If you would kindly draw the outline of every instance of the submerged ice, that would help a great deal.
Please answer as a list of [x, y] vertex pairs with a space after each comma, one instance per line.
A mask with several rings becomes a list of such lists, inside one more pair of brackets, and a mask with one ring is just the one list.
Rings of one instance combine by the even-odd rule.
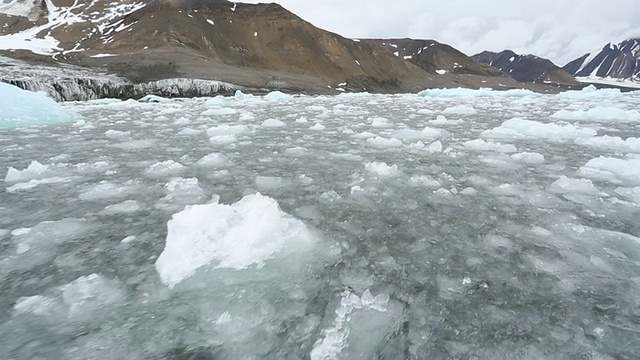
[[344, 94], [339, 96], [294, 96], [276, 92], [263, 97], [238, 93], [233, 97], [133, 101], [105, 100], [55, 104], [75, 120], [33, 127], [15, 126], [0, 128], [0, 327], [0, 357], [15, 359], [59, 358], [150, 359], [213, 358], [236, 359], [556, 359], [560, 358], [629, 359], [637, 358], [640, 307], [640, 132], [636, 111], [640, 106], [638, 94], [592, 88], [555, 95], [541, 95], [522, 90], [428, 90], [417, 95]]

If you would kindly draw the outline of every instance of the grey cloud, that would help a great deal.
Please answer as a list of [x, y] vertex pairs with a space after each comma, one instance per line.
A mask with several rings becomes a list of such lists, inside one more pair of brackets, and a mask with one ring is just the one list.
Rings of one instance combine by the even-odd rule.
[[340, 34], [347, 37], [406, 37], [434, 39], [449, 44], [470, 55], [485, 50], [501, 51], [508, 48], [520, 53], [531, 53], [548, 58], [561, 65], [588, 52], [599, 49], [609, 42], [618, 42], [630, 37], [640, 37], [640, 2], [633, 0], [604, 1], [600, 0], [541, 0], [528, 2], [508, 0], [475, 1], [469, 0], [399, 0], [392, 2], [385, 0], [352, 1], [338, 0], [275, 0], [280, 4], [317, 26]]

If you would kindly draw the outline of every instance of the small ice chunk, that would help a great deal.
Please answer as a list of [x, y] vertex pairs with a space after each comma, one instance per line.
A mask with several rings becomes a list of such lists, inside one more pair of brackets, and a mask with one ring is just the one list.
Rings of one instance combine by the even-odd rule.
[[227, 165], [229, 162], [228, 158], [222, 154], [217, 152], [215, 153], [211, 153], [200, 158], [196, 163], [197, 166], [216, 168], [222, 166]]
[[117, 204], [106, 206], [105, 209], [100, 212], [100, 214], [107, 215], [112, 215], [124, 213], [133, 213], [141, 210], [141, 207], [137, 201], [133, 200], [127, 200]]
[[184, 170], [185, 166], [179, 163], [172, 160], [167, 160], [165, 161], [156, 163], [147, 168], [145, 172], [151, 176], [157, 177], [161, 177], [169, 175], [178, 173]]
[[286, 179], [281, 177], [267, 176], [257, 176], [255, 179], [255, 183], [259, 190], [274, 190], [283, 188], [287, 187], [291, 185], [290, 181]]
[[21, 191], [25, 191], [30, 190], [40, 185], [47, 184], [64, 183], [72, 181], [77, 177], [49, 177], [51, 178], [38, 179], [34, 179], [27, 182], [21, 182], [14, 185], [6, 188], [6, 192], [11, 193], [17, 193]]
[[138, 100], [139, 102], [146, 103], [167, 103], [172, 101], [169, 99], [154, 95], [149, 94], [145, 96]]
[[365, 170], [366, 170], [381, 177], [393, 177], [400, 176], [402, 173], [398, 168], [397, 164], [389, 165], [385, 164], [387, 163], [381, 162], [370, 162], [365, 165]]
[[263, 121], [262, 124], [263, 127], [282, 127], [286, 126], [286, 123], [277, 119], [273, 119], [271, 118]]
[[272, 91], [264, 96], [263, 98], [264, 100], [273, 101], [280, 101], [289, 100], [293, 99], [293, 96], [291, 95], [286, 94], [280, 91]]
[[105, 137], [117, 139], [120, 138], [126, 138], [130, 137], [131, 133], [132, 132], [128, 131], [125, 132], [111, 129], [105, 132]]
[[616, 194], [620, 195], [636, 203], [636, 205], [640, 206], [640, 187], [628, 188], [619, 187], [614, 190]]
[[249, 128], [245, 125], [230, 125], [222, 124], [224, 125], [213, 126], [207, 130], [207, 135], [210, 137], [229, 135], [235, 135], [244, 132]]
[[374, 127], [382, 128], [391, 126], [390, 125], [390, 123], [388, 119], [381, 117], [373, 117], [375, 118], [370, 118], [369, 121], [371, 121], [371, 125]]
[[517, 149], [514, 145], [510, 144], [502, 144], [495, 142], [486, 142], [482, 139], [477, 139], [475, 140], [464, 142], [464, 146], [468, 149], [475, 151], [491, 151], [503, 153], [512, 153], [517, 151]]
[[124, 298], [124, 292], [121, 288], [120, 284], [115, 280], [108, 279], [95, 273], [87, 276], [83, 276], [68, 284], [60, 287], [63, 301], [69, 308], [69, 317], [79, 317], [83, 319], [91, 318], [97, 310], [114, 305]]
[[105, 181], [103, 181], [82, 192], [79, 196], [80, 199], [86, 201], [92, 201], [105, 199], [123, 196], [133, 194], [138, 188], [137, 186], [130, 183], [124, 184], [117, 184]]
[[522, 163], [532, 165], [540, 164], [545, 162], [545, 159], [543, 155], [538, 153], [528, 152], [524, 152], [520, 153], [512, 154], [511, 157], [513, 160]]
[[26, 169], [22, 170], [18, 170], [10, 166], [6, 175], [4, 179], [5, 182], [24, 182], [29, 180], [42, 178], [45, 172], [49, 169], [49, 165], [44, 165], [36, 161], [32, 161]]
[[203, 116], [220, 116], [233, 115], [238, 113], [238, 111], [234, 109], [230, 108], [221, 107], [219, 108], [214, 108], [203, 111], [200, 115]]
[[602, 194], [594, 185], [591, 180], [587, 179], [572, 179], [562, 175], [559, 179], [552, 183], [549, 187], [549, 191], [560, 194], [574, 193], [578, 194], [593, 195], [597, 196]]
[[402, 146], [402, 142], [398, 139], [392, 138], [391, 139], [385, 138], [378, 136], [376, 136], [372, 138], [369, 138], [365, 141], [370, 145], [379, 148], [387, 148], [400, 147]]
[[425, 149], [431, 153], [441, 153], [443, 150], [443, 145], [441, 141], [435, 141]]
[[392, 132], [391, 137], [407, 141], [412, 141], [425, 139], [434, 137], [425, 132], [411, 129], [403, 129], [397, 130]]
[[182, 211], [174, 215], [167, 225], [168, 229], [165, 248], [154, 265], [163, 283], [171, 287], [193, 275], [200, 267], [210, 264], [215, 268], [244, 269], [254, 266], [261, 267], [269, 260], [281, 252], [293, 253], [311, 244], [313, 238], [310, 232], [302, 222], [283, 212], [275, 200], [259, 194], [245, 196], [237, 203], [230, 205], [220, 204], [216, 201], [210, 204], [188, 206]]
[[601, 156], [588, 162], [577, 171], [579, 175], [597, 180], [602, 180], [617, 184], [627, 183], [636, 186], [640, 185], [640, 158], [634, 158], [620, 159]]
[[444, 133], [443, 130], [429, 127], [427, 126], [421, 131], [426, 137], [431, 138], [437, 138], [443, 136]]
[[326, 127], [323, 125], [319, 123], [317, 123], [308, 129], [313, 130], [324, 130]]
[[31, 314], [39, 316], [44, 316], [49, 315], [53, 310], [56, 305], [56, 299], [51, 297], [40, 295], [34, 295], [36, 296], [23, 297], [19, 298], [14, 306], [14, 310], [16, 314]]
[[423, 186], [433, 188], [437, 188], [441, 187], [441, 183], [437, 180], [430, 176], [426, 175], [414, 175], [409, 179], [409, 183], [416, 186]]
[[464, 189], [460, 192], [460, 194], [468, 196], [472, 196], [477, 194], [478, 191], [472, 187], [468, 187]]
[[472, 107], [468, 105], [457, 105], [453, 107], [446, 108], [442, 113], [447, 115], [451, 114], [460, 115], [472, 115], [477, 114], [477, 111]]
[[138, 238], [134, 235], [130, 235], [121, 240], [121, 243], [124, 244], [128, 244], [136, 240]]

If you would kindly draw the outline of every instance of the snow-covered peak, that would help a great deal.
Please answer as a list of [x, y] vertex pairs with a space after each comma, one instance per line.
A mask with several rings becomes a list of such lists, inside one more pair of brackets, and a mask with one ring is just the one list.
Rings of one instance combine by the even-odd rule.
[[[38, 54], [49, 55], [68, 52], [80, 51], [82, 41], [94, 36], [100, 36], [118, 26], [117, 22], [123, 16], [133, 12], [145, 6], [146, 2], [138, 0], [115, 0], [108, 2], [100, 0], [92, 0], [88, 1], [76, 0], [70, 5], [62, 5], [62, 0], [11, 0], [7, 3], [0, 3], [0, 13], [12, 16], [26, 16], [32, 21], [45, 18], [41, 25], [37, 25], [21, 31], [12, 32], [10, 27], [0, 39], [0, 50], [10, 50], [14, 49], [29, 50]], [[3, 27], [9, 27], [8, 23]]]
[[30, 21], [34, 21], [38, 18], [40, 13], [43, 9], [43, 0], [9, 0], [0, 2], [0, 14], [3, 14], [11, 16], [18, 16], [27, 17]]

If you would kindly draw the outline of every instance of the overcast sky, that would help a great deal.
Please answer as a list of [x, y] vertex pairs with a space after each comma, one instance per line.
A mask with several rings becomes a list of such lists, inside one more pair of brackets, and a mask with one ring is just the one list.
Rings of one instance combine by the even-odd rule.
[[640, 0], [427, 0], [277, 0], [267, 1], [244, 0], [249, 3], [266, 2], [276, 2], [317, 26], [340, 34], [346, 37], [405, 37], [434, 39], [451, 45], [469, 55], [485, 50], [499, 51], [510, 48], [518, 53], [531, 53], [548, 58], [562, 66], [569, 61], [602, 47], [609, 42], [618, 42], [630, 37], [640, 37]]

